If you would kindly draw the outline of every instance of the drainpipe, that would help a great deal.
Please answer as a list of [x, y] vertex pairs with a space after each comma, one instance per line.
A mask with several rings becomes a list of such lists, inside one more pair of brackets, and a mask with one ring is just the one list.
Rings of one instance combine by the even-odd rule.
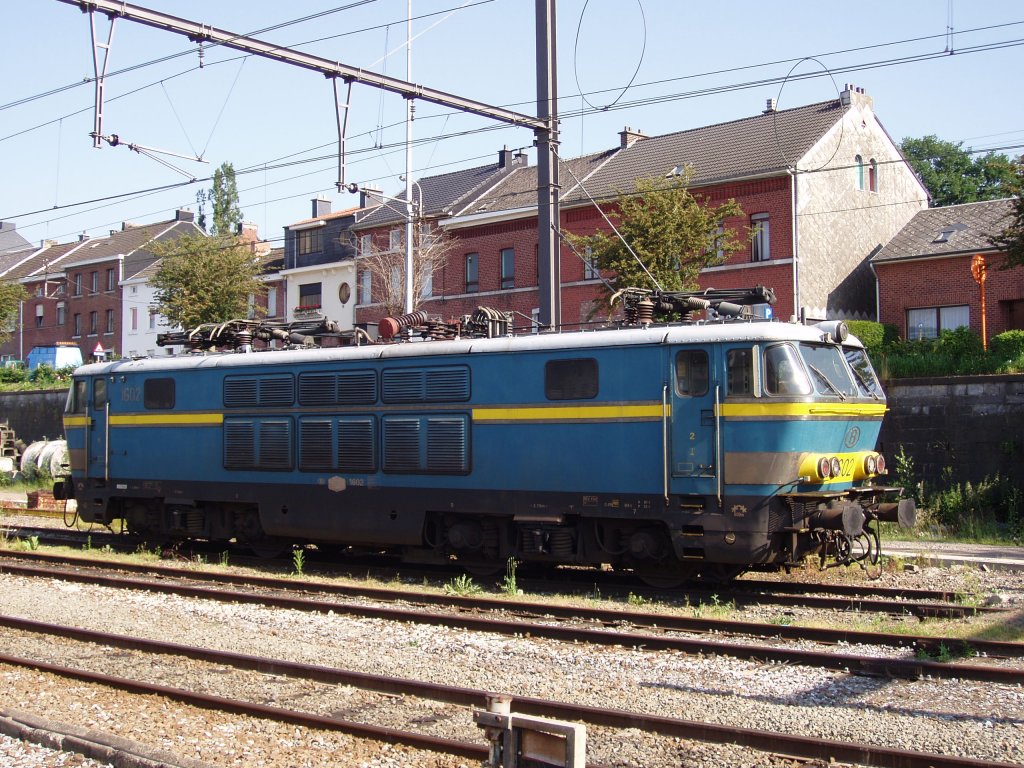
[[874, 278], [875, 284], [875, 318], [876, 322], [881, 322], [880, 315], [880, 286], [879, 281], [875, 267], [872, 261], [868, 260], [868, 264]]
[[791, 220], [792, 242], [792, 254], [793, 308], [794, 317], [799, 319], [801, 314], [800, 309], [801, 303], [800, 299], [799, 250], [798, 223], [797, 207], [798, 203], [797, 172], [796, 168], [787, 168], [787, 172], [791, 179]]

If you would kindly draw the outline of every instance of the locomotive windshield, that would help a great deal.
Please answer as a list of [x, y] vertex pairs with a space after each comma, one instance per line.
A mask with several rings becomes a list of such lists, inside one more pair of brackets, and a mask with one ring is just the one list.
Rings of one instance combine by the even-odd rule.
[[883, 396], [883, 392], [870, 362], [865, 351], [861, 348], [853, 347], [844, 347], [843, 351], [847, 362], [852, 370], [861, 394], [879, 399]]
[[854, 382], [844, 356], [838, 347], [827, 345], [800, 344], [801, 354], [810, 372], [815, 390], [818, 394], [837, 396], [841, 399], [858, 394], [857, 386]]

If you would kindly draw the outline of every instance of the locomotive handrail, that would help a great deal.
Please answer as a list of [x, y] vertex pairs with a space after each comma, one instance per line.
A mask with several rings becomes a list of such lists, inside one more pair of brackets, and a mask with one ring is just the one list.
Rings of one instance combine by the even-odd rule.
[[668, 385], [663, 383], [662, 402], [663, 472], [663, 493], [666, 504], [669, 504], [669, 477], [670, 469], [669, 446], [669, 419], [668, 396]]

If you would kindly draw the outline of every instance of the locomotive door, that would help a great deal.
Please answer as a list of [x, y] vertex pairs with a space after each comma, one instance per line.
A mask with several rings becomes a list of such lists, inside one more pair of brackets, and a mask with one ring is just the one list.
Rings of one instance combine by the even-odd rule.
[[86, 472], [88, 477], [108, 479], [109, 471], [109, 399], [107, 381], [101, 376], [97, 376], [92, 380], [91, 415], [88, 438], [88, 458]]
[[676, 493], [712, 495], [717, 492], [717, 446], [715, 408], [718, 380], [712, 373], [717, 370], [716, 347], [711, 346], [678, 348], [672, 358], [671, 387], [671, 473], [673, 489]]

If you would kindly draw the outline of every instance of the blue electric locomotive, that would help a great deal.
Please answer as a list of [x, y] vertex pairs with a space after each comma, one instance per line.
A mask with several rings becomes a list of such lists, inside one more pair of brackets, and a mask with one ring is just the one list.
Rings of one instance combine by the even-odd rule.
[[[748, 569], [785, 567], [815, 553], [842, 560], [878, 556], [874, 519], [912, 519], [912, 502], [883, 502], [897, 490], [876, 484], [885, 462], [874, 450], [886, 401], [862, 346], [837, 322], [808, 326], [742, 317], [657, 326], [650, 322], [650, 297], [630, 298], [627, 315], [635, 328], [508, 337], [493, 310], [476, 317], [488, 337], [406, 341], [251, 352], [247, 330], [240, 350], [84, 365], [75, 372], [64, 420], [72, 468], [63, 493], [76, 499], [82, 520], [108, 524], [121, 517], [131, 531], [147, 536], [244, 541], [256, 547], [309, 543], [398, 550], [410, 561], [457, 560], [472, 569], [502, 568], [507, 559], [629, 567], [654, 584], [674, 582], [695, 575], [725, 579]], [[678, 295], [654, 297], [662, 308], [741, 314], [731, 303]], [[435, 325], [420, 335], [437, 337]]]

